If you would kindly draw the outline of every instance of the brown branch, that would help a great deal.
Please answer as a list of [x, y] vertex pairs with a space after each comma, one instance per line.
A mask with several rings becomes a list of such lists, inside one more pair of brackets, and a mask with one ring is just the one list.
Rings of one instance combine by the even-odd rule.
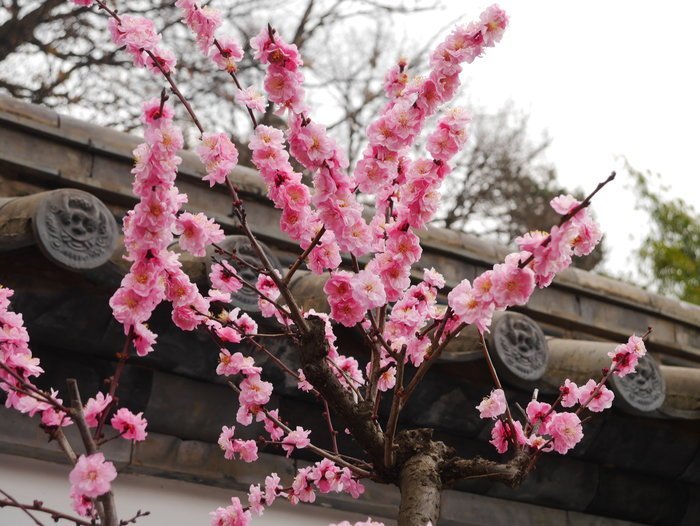
[[324, 333], [324, 321], [312, 316], [308, 320], [311, 331], [301, 335], [299, 349], [302, 366], [306, 378], [321, 394], [329, 403], [340, 417], [355, 439], [368, 453], [375, 467], [381, 468], [383, 464], [384, 437], [378, 424], [371, 417], [373, 409], [371, 402], [364, 400], [356, 401], [353, 395], [338, 380], [326, 361], [327, 349]]
[[521, 450], [507, 463], [503, 464], [477, 457], [470, 459], [456, 457], [446, 460], [441, 469], [441, 477], [444, 485], [449, 486], [461, 480], [473, 478], [489, 478], [503, 483], [512, 488], [517, 487], [522, 481], [532, 467], [529, 452]]
[[8, 498], [6, 499], [0, 499], [0, 508], [7, 507], [15, 507], [23, 510], [38, 526], [43, 526], [43, 524], [31, 514], [28, 510], [44, 513], [49, 515], [53, 522], [57, 522], [63, 520], [70, 522], [77, 526], [94, 526], [94, 521], [89, 521], [68, 515], [62, 512], [44, 506], [42, 501], [34, 500], [31, 504], [19, 502], [0, 488], [0, 492]]
[[10, 495], [1, 489], [0, 488], [0, 492], [9, 500], [0, 500], [0, 505], [4, 504], [4, 502], [8, 502], [8, 505], [21, 509], [26, 515], [30, 517], [35, 524], [39, 526], [45, 526], [35, 517], [29, 511], [30, 508], [26, 505], [21, 504], [15, 499]]
[[71, 464], [75, 464], [77, 461], [77, 455], [68, 441], [63, 431], [59, 426], [50, 432], [51, 438], [55, 440], [68, 459], [70, 460]]
[[[67, 379], [67, 384], [72, 406], [71, 416], [76, 424], [88, 455], [96, 454], [98, 449], [85, 418], [82, 402], [76, 379]], [[113, 493], [111, 490], [97, 498], [98, 502], [102, 504], [103, 513], [100, 513], [103, 526], [118, 526], [118, 520]], [[98, 506], [98, 514], [100, 509]]]
[[[559, 222], [560, 227], [572, 218], [583, 209], [589, 206], [592, 199], [605, 185], [614, 180], [616, 176], [616, 172], [613, 171], [607, 179], [598, 184], [594, 190], [578, 205], [571, 210], [566, 214], [562, 216]], [[532, 254], [518, 265], [520, 268], [524, 268], [531, 262], [534, 260], [534, 254]], [[551, 242], [551, 233], [542, 242], [540, 246], [545, 247]]]
[[287, 273], [284, 278], [284, 283], [288, 285], [290, 281], [294, 274], [319, 242], [321, 238], [326, 231], [325, 225], [322, 227], [312, 241], [305, 251], [300, 255], [297, 258]]
[[102, 412], [98, 421], [94, 436], [96, 440], [101, 438], [103, 428], [110, 410], [117, 404], [116, 393], [120, 379], [130, 354], [130, 345], [134, 337], [134, 331], [133, 326], [129, 331], [121, 352], [117, 354], [119, 360], [114, 374], [110, 379], [110, 386], [108, 394], [112, 399], [110, 403]]
[[234, 211], [244, 233], [249, 240], [256, 255], [271, 278], [275, 283], [290, 310], [290, 316], [292, 320], [302, 333], [309, 333], [309, 328], [296, 301], [287, 285], [277, 273], [262, 249], [257, 239], [248, 225], [244, 208], [236, 190], [227, 176], [226, 183], [231, 193]]
[[[311, 443], [305, 448], [311, 451], [322, 457], [331, 460], [341, 466], [346, 467], [360, 477], [369, 477], [372, 473], [351, 463], [343, 459], [341, 455], [332, 453]], [[274, 424], [282, 429], [287, 433], [291, 433], [292, 429], [270, 413], [264, 406], [259, 407]], [[228, 384], [234, 391], [240, 394], [241, 389], [229, 380]], [[273, 444], [281, 444], [281, 442], [272, 441]]]
[[[138, 519], [150, 515], [150, 511], [146, 511], [144, 512], [140, 510], [137, 510], [137, 513], [132, 518], [124, 520], [119, 521], [119, 526], [125, 526], [129, 524], [135, 524]], [[133, 441], [132, 444], [133, 446]]]
[[[449, 334], [420, 366], [404, 392], [403, 401], [403, 405], [405, 405], [419, 383], [427, 373], [430, 368], [437, 360], [446, 346], [456, 334], [457, 334], [467, 326], [467, 324], [463, 323], [457, 327], [453, 333]], [[436, 334], [436, 343], [439, 339], [439, 335]], [[438, 329], [438, 334], [442, 333], [442, 329]]]
[[385, 436], [385, 440], [384, 461], [387, 468], [392, 467], [395, 461], [394, 448], [393, 442], [397, 427], [400, 413], [402, 407], [404, 370], [405, 364], [406, 346], [404, 345], [399, 355], [399, 360], [397, 364], [396, 383], [394, 389], [394, 394], [386, 431]]

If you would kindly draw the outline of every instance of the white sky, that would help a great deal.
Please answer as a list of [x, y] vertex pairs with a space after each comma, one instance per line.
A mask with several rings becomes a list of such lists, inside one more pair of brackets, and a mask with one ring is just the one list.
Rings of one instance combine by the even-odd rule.
[[[618, 180], [595, 201], [593, 206], [606, 234], [609, 254], [606, 270], [619, 274], [632, 271], [629, 252], [637, 246], [639, 237], [646, 228], [646, 215], [635, 210], [634, 196], [627, 190], [618, 156], [625, 155], [633, 166], [661, 173], [671, 195], [681, 197], [700, 210], [700, 181], [696, 152], [700, 119], [700, 72], [698, 68], [700, 3], [674, 1], [590, 0], [586, 2], [504, 0], [499, 3], [510, 15], [510, 25], [502, 41], [479, 60], [465, 68], [468, 97], [476, 104], [495, 110], [510, 98], [518, 108], [529, 112], [532, 132], [546, 129], [554, 141], [547, 156], [557, 166], [560, 180], [567, 187], [579, 187], [588, 192], [614, 169], [618, 171]], [[488, 2], [444, 0], [446, 11], [440, 14], [422, 14], [408, 29], [429, 36], [449, 19], [464, 15], [467, 21], [476, 18]]]

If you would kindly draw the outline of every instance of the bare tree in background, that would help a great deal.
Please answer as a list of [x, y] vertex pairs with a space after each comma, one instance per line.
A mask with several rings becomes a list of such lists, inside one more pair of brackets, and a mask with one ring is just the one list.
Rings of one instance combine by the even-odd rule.
[[[66, 0], [0, 0], [0, 89], [18, 98], [60, 109], [101, 124], [117, 126], [129, 132], [139, 126], [137, 110], [144, 94], [158, 92], [162, 86], [151, 76], [122, 67], [129, 59], [111, 44], [98, 13], [74, 5]], [[388, 66], [397, 60], [395, 46], [387, 46], [388, 34], [394, 32], [399, 18], [439, 7], [436, 0], [236, 0], [212, 2], [223, 12], [226, 30], [245, 44], [270, 20], [300, 48], [307, 64], [307, 75], [314, 83], [314, 100], [338, 107], [336, 127], [352, 121], [352, 128], [365, 127], [360, 122], [364, 107], [381, 95], [381, 79]], [[247, 135], [247, 120], [233, 102], [233, 88], [228, 78], [198, 52], [187, 29], [174, 23], [182, 16], [172, 0], [120, 0], [114, 4], [120, 12], [147, 16], [157, 11], [164, 40], [180, 59], [176, 74], [178, 82], [212, 125], [242, 137]], [[247, 60], [241, 66], [239, 77], [249, 86], [262, 78], [257, 65]], [[265, 119], [271, 120], [275, 117], [270, 110]], [[343, 139], [350, 134], [342, 129]], [[211, 82], [212, 76], [222, 82]]]

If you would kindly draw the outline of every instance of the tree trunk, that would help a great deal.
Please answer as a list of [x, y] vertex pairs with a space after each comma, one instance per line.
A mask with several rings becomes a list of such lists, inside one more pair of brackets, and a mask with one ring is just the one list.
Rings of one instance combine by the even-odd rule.
[[440, 513], [440, 502], [442, 486], [438, 466], [440, 459], [440, 454], [431, 448], [415, 455], [408, 459], [402, 466], [399, 478], [399, 484], [401, 495], [401, 499], [398, 522], [398, 526], [425, 526], [429, 522], [436, 526]]

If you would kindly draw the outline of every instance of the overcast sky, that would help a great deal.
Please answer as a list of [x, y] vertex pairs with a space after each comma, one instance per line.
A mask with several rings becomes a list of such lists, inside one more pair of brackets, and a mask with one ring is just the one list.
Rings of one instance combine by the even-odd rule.
[[[661, 173], [672, 194], [700, 209], [700, 179], [697, 161], [700, 115], [700, 73], [698, 68], [700, 4], [691, 2], [613, 1], [591, 0], [583, 2], [505, 0], [499, 3], [510, 15], [510, 25], [500, 44], [475, 63], [465, 68], [468, 96], [476, 104], [496, 109], [511, 98], [518, 108], [530, 112], [532, 131], [547, 130], [553, 141], [548, 156], [556, 165], [562, 183], [589, 191], [612, 171], [621, 167], [618, 156], [626, 156], [633, 166]], [[623, 176], [593, 204], [608, 239], [609, 259], [606, 270], [621, 273], [630, 270], [629, 252], [638, 245], [638, 239], [647, 227], [645, 215], [635, 210], [635, 203]], [[474, 19], [489, 2], [445, 0], [446, 11], [440, 14], [422, 14], [419, 21], [409, 22], [409, 30], [428, 35], [443, 26], [447, 19], [465, 15], [467, 20]]]

